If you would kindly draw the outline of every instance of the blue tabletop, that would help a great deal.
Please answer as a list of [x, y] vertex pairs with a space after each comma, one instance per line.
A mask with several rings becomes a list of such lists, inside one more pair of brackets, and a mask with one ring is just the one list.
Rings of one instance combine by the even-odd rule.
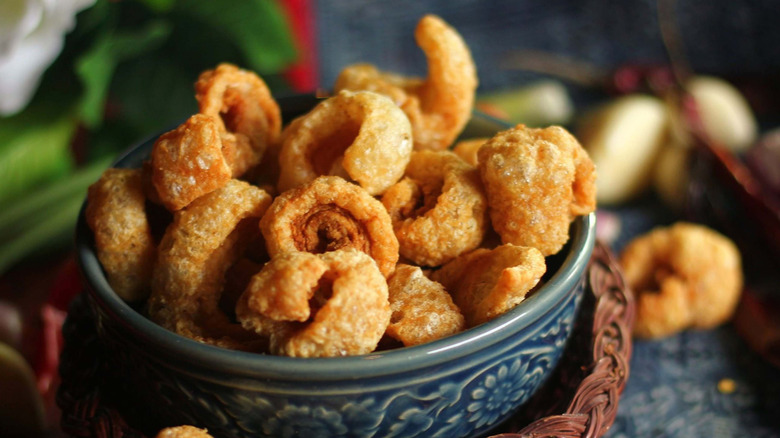
[[[753, 352], [730, 323], [713, 330], [688, 331], [660, 340], [635, 340], [630, 369], [631, 374], [621, 399], [618, 415], [607, 437], [780, 437], [780, 370]], [[618, 253], [629, 239], [659, 225], [666, 225], [681, 218], [667, 209], [658, 201], [650, 196], [627, 206], [603, 210], [620, 218], [620, 233], [611, 246]]]
[[748, 349], [744, 342], [730, 325], [708, 331], [689, 331], [660, 341], [635, 341], [631, 364], [631, 375], [621, 400], [617, 418], [607, 437], [780, 437], [780, 371]]

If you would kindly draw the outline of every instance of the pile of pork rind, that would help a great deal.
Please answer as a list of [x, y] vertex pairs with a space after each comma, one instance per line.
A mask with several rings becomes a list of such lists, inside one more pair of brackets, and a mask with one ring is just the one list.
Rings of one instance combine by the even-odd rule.
[[428, 78], [408, 78], [361, 64], [344, 68], [330, 94], [308, 113], [293, 120], [281, 120], [279, 107], [263, 80], [255, 74], [225, 63], [201, 74], [194, 87], [200, 111], [173, 130], [160, 136], [142, 169], [108, 169], [89, 191], [86, 218], [94, 233], [96, 250], [111, 286], [124, 300], [140, 303], [148, 317], [165, 328], [195, 340], [227, 348], [298, 357], [324, 357], [365, 354], [380, 349], [421, 344], [476, 326], [513, 308], [538, 287], [546, 268], [545, 257], [559, 252], [568, 239], [571, 220], [595, 210], [595, 168], [575, 138], [561, 127], [534, 129], [519, 125], [488, 138], [455, 142], [471, 116], [478, 80], [470, 51], [458, 33], [438, 17], [428, 15], [421, 19], [414, 34], [428, 61]]

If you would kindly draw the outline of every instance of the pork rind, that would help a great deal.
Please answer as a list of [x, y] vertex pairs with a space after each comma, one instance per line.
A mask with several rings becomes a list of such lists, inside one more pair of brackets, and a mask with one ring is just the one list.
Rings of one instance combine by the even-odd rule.
[[100, 179], [89, 187], [85, 215], [87, 224], [93, 230], [98, 258], [102, 265], [112, 289], [124, 300], [133, 302], [145, 299], [149, 294], [151, 274], [155, 259], [156, 246], [146, 214], [142, 174], [140, 169], [122, 169], [108, 168], [102, 175]]
[[281, 116], [279, 107], [264, 81], [253, 72], [241, 69], [231, 64], [222, 63], [216, 69], [204, 71], [199, 77], [195, 85], [196, 96], [201, 114], [214, 117], [217, 122], [225, 158], [231, 170], [231, 174], [235, 179], [260, 162], [266, 149], [279, 138], [281, 127]]
[[411, 122], [415, 149], [429, 149], [440, 150], [450, 146], [463, 129], [471, 115], [478, 83], [475, 65], [468, 47], [456, 30], [451, 27], [440, 18], [433, 15], [426, 15], [419, 21], [415, 31], [415, 39], [427, 57], [428, 73], [427, 79], [407, 78], [391, 73], [381, 72], [371, 65], [359, 64], [347, 67], [340, 73], [334, 86], [334, 90], [369, 90], [387, 95], [405, 112]]
[[154, 191], [150, 198], [158, 201], [171, 211], [178, 211], [199, 197], [225, 185], [231, 178], [231, 171], [222, 151], [222, 145], [216, 120], [212, 117], [198, 114], [191, 117], [175, 129], [161, 135], [155, 142], [146, 166]]
[[156, 438], [213, 438], [206, 429], [200, 429], [193, 426], [177, 426], [163, 429], [156, 436]]
[[225, 186], [193, 201], [187, 208], [174, 214], [173, 224], [169, 225], [159, 247], [157, 260], [152, 277], [152, 291], [148, 304], [148, 314], [153, 321], [170, 330], [198, 341], [235, 349], [253, 349], [253, 337], [237, 324], [231, 322], [226, 314], [220, 310], [219, 303], [226, 271], [244, 252], [247, 244], [253, 241], [258, 234], [258, 221], [271, 202], [271, 198], [266, 192], [243, 181], [230, 180]]
[[277, 197], [260, 222], [268, 253], [272, 257], [288, 252], [299, 251], [318, 253], [349, 248], [353, 248], [366, 253], [374, 259], [383, 275], [388, 276], [392, 273], [398, 260], [398, 241], [394, 234], [390, 217], [381, 203], [360, 187], [336, 176], [321, 176], [305, 185], [285, 192]]
[[505, 244], [492, 249], [481, 248], [458, 257], [430, 275], [431, 279], [442, 284], [452, 296], [455, 303], [464, 315], [468, 327], [473, 327], [496, 317], [513, 308], [525, 299], [527, 293], [536, 287], [546, 270], [545, 258], [536, 248], [516, 246], [512, 244]]
[[719, 325], [731, 318], [740, 299], [743, 282], [740, 253], [732, 241], [720, 234], [704, 226], [683, 222], [679, 222], [669, 227], [659, 227], [632, 240], [622, 252], [620, 260], [627, 283], [637, 294], [637, 317], [634, 327], [634, 335], [644, 338], [656, 338], [668, 336], [689, 328], [706, 329]]
[[389, 213], [398, 242], [400, 254], [416, 264], [424, 266], [438, 266], [480, 245], [488, 226], [487, 202], [477, 170], [450, 151], [415, 151], [406, 170], [404, 179], [390, 188], [382, 197], [382, 202]]
[[408, 162], [412, 148], [411, 126], [405, 114], [386, 96], [366, 91], [353, 92], [343, 91], [323, 101], [308, 113], [289, 125], [284, 132], [279, 161], [281, 170], [278, 187], [281, 192], [304, 184], [321, 175], [336, 175], [355, 182], [372, 195], [379, 195], [400, 178]]
[[388, 282], [390, 308], [392, 313], [386, 334], [408, 346], [419, 345], [457, 333], [465, 329], [465, 320], [459, 309], [453, 302], [452, 298], [442, 285], [427, 278], [423, 273], [420, 267], [403, 264], [399, 264]]
[[252, 277], [241, 299], [243, 311], [239, 311], [239, 315], [248, 311], [261, 314], [276, 321], [295, 321], [304, 322], [309, 319], [311, 312], [309, 301], [311, 300], [321, 278], [328, 269], [327, 264], [315, 254], [304, 252], [292, 252], [277, 256], [269, 261], [261, 271]]
[[587, 214], [595, 210], [596, 175], [593, 163], [574, 137], [563, 128], [555, 126], [542, 129], [529, 128], [521, 124], [497, 134], [481, 147], [478, 153], [479, 169], [488, 199], [491, 222], [504, 243], [536, 247], [546, 256], [557, 253], [569, 239], [569, 224], [576, 216]]
[[270, 336], [270, 353], [294, 357], [330, 357], [365, 354], [374, 350], [385, 331], [390, 318], [387, 282], [372, 258], [361, 251], [346, 249], [318, 254], [291, 252], [273, 258], [253, 279], [237, 305], [236, 313], [243, 326], [264, 336]]
[[473, 139], [461, 140], [454, 144], [453, 152], [465, 161], [474, 166], [478, 165], [478, 149], [490, 139], [488, 138], [475, 138]]

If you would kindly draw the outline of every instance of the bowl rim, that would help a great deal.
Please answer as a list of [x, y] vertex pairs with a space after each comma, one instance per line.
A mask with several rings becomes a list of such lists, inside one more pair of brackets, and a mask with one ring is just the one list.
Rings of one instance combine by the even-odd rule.
[[[127, 330], [127, 335], [137, 338], [128, 340], [140, 347], [140, 352], [156, 360], [165, 360], [171, 367], [176, 360], [192, 369], [229, 371], [236, 377], [323, 381], [377, 377], [424, 369], [469, 356], [532, 327], [533, 322], [555, 309], [557, 305], [574, 292], [585, 271], [595, 244], [595, 213], [577, 217], [573, 222], [568, 246], [569, 251], [558, 269], [540, 289], [515, 308], [492, 320], [454, 335], [420, 345], [370, 353], [365, 355], [328, 358], [295, 358], [231, 350], [199, 342], [177, 334], [158, 325], [137, 311], [117, 295], [110, 287], [94, 250], [92, 234], [84, 219], [86, 200], [80, 212], [76, 229], [76, 257], [84, 279], [88, 295], [107, 315]], [[152, 144], [156, 136], [129, 148], [114, 164], [121, 167], [122, 162]], [[511, 125], [475, 111], [474, 117], [506, 128]], [[155, 357], [155, 352], [165, 351], [164, 357]]]

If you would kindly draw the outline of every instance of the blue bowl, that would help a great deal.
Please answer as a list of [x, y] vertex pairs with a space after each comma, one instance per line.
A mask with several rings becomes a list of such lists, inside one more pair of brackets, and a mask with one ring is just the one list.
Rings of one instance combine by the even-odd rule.
[[[128, 419], [138, 428], [152, 434], [162, 427], [186, 424], [207, 428], [215, 436], [254, 437], [335, 437], [339, 436], [410, 437], [465, 437], [485, 434], [510, 416], [528, 400], [552, 372], [560, 358], [574, 322], [583, 292], [583, 279], [595, 241], [595, 216], [578, 217], [572, 224], [570, 241], [558, 255], [549, 258], [545, 284], [523, 303], [500, 317], [458, 334], [423, 345], [373, 353], [356, 357], [301, 359], [232, 351], [196, 342], [158, 326], [116, 295], [109, 285], [96, 256], [92, 235], [81, 213], [76, 232], [77, 255], [85, 280], [90, 306], [94, 314], [98, 335], [109, 353], [110, 369], [116, 370], [114, 394], [128, 406]], [[508, 125], [477, 113], [465, 131], [467, 136], [489, 136]], [[116, 167], [138, 167], [152, 147], [153, 139], [133, 148], [117, 162]], [[311, 106], [311, 98], [279, 102], [288, 112], [288, 117]]]

